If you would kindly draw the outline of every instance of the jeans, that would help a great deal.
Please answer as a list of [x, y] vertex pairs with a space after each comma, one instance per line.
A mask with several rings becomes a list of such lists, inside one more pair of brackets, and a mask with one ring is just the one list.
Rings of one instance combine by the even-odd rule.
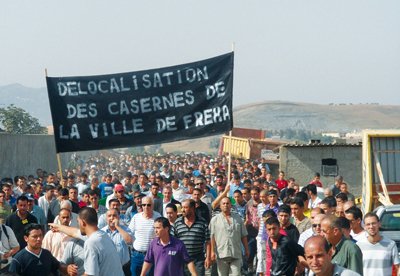
[[[131, 264], [131, 270], [132, 276], [140, 275], [144, 261], [145, 254], [134, 250], [132, 251]], [[153, 275], [153, 270], [154, 272], [153, 265], [152, 267], [148, 273], [146, 274], [149, 275]]]

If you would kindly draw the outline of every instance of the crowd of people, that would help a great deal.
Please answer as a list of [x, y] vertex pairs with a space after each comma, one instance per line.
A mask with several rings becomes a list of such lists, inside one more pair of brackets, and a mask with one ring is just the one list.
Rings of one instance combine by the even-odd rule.
[[70, 168], [62, 176], [59, 172], [49, 173], [41, 169], [36, 169], [36, 175], [24, 175], [1, 179], [0, 200], [0, 236], [1, 272], [5, 275], [104, 275], [222, 275], [319, 275], [323, 276], [338, 275], [392, 275], [392, 269], [398, 269], [399, 257], [396, 244], [379, 233], [380, 219], [373, 213], [362, 214], [342, 176], [335, 177], [335, 183], [321, 183], [319, 172], [307, 179], [286, 178], [283, 170], [274, 176], [265, 160], [251, 160], [233, 159], [230, 166], [226, 157], [214, 157], [195, 153], [183, 155], [120, 154], [112, 155], [101, 154], [85, 158], [75, 156]]

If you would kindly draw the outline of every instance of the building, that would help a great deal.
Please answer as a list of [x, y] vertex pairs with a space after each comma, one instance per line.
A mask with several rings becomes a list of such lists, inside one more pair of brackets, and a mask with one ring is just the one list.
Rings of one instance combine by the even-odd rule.
[[322, 144], [319, 140], [315, 140], [311, 143], [305, 144], [286, 144], [281, 146], [279, 156], [280, 156], [279, 163], [280, 169], [284, 171], [287, 177], [293, 177], [300, 186], [305, 186], [311, 181], [315, 173], [318, 172], [321, 174], [321, 181], [325, 188], [333, 184], [335, 176], [340, 175], [344, 176], [344, 180], [349, 186], [349, 191], [356, 196], [361, 196], [362, 174], [362, 148], [360, 143], [354, 144], [335, 143], [329, 144]]

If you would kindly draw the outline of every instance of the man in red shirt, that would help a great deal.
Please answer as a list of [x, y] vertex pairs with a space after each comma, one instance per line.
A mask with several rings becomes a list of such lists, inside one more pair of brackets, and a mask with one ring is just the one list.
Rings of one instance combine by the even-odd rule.
[[286, 174], [282, 171], [280, 171], [279, 174], [278, 179], [274, 182], [276, 183], [279, 190], [280, 191], [288, 186], [288, 182], [284, 179], [285, 175]]

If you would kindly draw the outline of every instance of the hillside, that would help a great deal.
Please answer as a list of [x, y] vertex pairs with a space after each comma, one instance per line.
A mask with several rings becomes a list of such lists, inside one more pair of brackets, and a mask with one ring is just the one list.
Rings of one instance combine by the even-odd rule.
[[[300, 129], [314, 131], [321, 131], [344, 132], [369, 128], [400, 128], [400, 106], [394, 106], [371, 104], [364, 104], [330, 105], [305, 103], [278, 101], [268, 101], [264, 102], [241, 106], [234, 108], [234, 127], [240, 127], [273, 130], [288, 129]], [[52, 124], [48, 97], [46, 88], [33, 88], [25, 87], [19, 84], [14, 84], [0, 87], [1, 102], [0, 107], [4, 107], [13, 104], [26, 110], [33, 116], [39, 119], [40, 123], [47, 126]]]
[[400, 106], [394, 106], [371, 104], [324, 105], [320, 104], [301, 103], [278, 101], [274, 101], [240, 106], [234, 109], [234, 125], [237, 127], [242, 127], [273, 130], [285, 129], [289, 128], [316, 131], [346, 132], [370, 128], [371, 129], [400, 128]]

